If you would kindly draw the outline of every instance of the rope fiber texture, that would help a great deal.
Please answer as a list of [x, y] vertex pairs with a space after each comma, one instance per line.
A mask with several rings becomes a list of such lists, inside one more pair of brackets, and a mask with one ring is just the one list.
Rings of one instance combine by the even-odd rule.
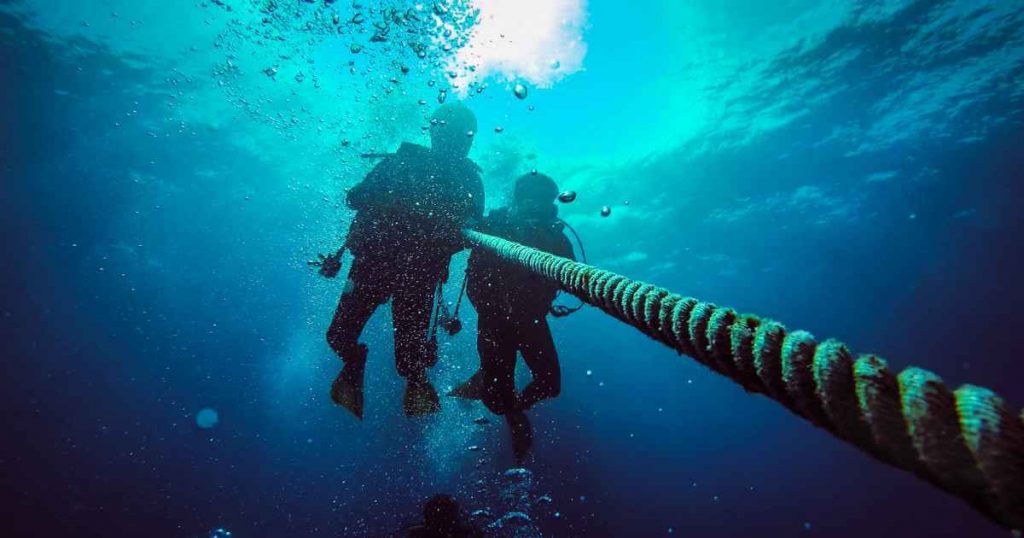
[[462, 232], [470, 247], [483, 249], [557, 283], [567, 292], [738, 383], [748, 392], [764, 394], [803, 418], [883, 462], [908, 471], [967, 502], [990, 519], [1010, 529], [1024, 529], [1024, 410], [1014, 409], [990, 389], [968, 384], [951, 391], [936, 374], [911, 366], [895, 374], [882, 358], [872, 355], [853, 356], [844, 343], [833, 340], [818, 342], [806, 331], [790, 331], [777, 322], [674, 294], [665, 289], [472, 230]]

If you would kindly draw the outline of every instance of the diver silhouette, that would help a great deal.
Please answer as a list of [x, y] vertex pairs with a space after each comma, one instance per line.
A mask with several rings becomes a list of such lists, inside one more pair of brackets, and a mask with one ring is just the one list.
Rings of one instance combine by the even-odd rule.
[[[477, 345], [481, 368], [468, 380], [450, 392], [451, 396], [481, 400], [494, 414], [503, 415], [510, 428], [514, 451], [519, 458], [524, 457], [532, 443], [532, 429], [524, 411], [543, 399], [556, 397], [560, 391], [560, 365], [546, 316], [552, 312], [552, 304], [559, 290], [557, 285], [527, 270], [501, 261], [494, 255], [475, 248], [471, 253], [466, 272], [468, 297], [478, 313]], [[516, 179], [512, 202], [509, 207], [491, 211], [483, 221], [481, 231], [574, 260], [572, 245], [564, 233], [564, 225], [557, 217], [557, 207], [553, 204], [559, 192], [554, 181], [545, 174], [529, 173]], [[514, 378], [518, 352], [532, 373], [532, 381], [517, 395]]]
[[354, 259], [336, 311], [326, 336], [329, 344], [345, 364], [330, 388], [332, 399], [361, 419], [364, 405], [363, 383], [367, 346], [357, 341], [374, 310], [391, 298], [397, 372], [407, 380], [403, 403], [406, 416], [416, 416], [439, 411], [439, 398], [425, 371], [437, 362], [436, 344], [427, 338], [436, 286], [446, 280], [451, 255], [463, 248], [459, 231], [482, 217], [484, 196], [479, 167], [467, 157], [477, 125], [474, 114], [462, 103], [449, 103], [437, 109], [430, 121], [431, 148], [404, 142], [395, 154], [387, 154], [364, 179], [347, 193], [347, 203], [356, 213], [343, 248], [310, 264], [320, 266], [320, 273], [331, 278], [339, 272], [341, 253], [348, 248]]
[[482, 538], [483, 534], [481, 530], [471, 522], [469, 517], [452, 496], [443, 494], [438, 494], [429, 498], [426, 502], [423, 510], [424, 522], [406, 529], [405, 535], [411, 538]]

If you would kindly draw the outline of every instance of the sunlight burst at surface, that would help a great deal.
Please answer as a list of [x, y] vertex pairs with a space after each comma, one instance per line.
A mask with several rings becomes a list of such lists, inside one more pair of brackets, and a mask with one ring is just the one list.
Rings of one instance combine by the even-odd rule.
[[538, 87], [549, 87], [559, 80], [582, 69], [586, 48], [582, 35], [586, 19], [585, 0], [472, 0], [471, 5], [478, 13], [477, 23], [470, 31], [468, 42], [455, 55], [450, 70], [472, 83], [493, 76], [506, 80], [524, 80]]

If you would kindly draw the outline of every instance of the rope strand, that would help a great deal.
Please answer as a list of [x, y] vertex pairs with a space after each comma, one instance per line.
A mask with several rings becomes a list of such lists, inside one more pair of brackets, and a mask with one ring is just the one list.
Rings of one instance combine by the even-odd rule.
[[781, 324], [672, 293], [665, 289], [472, 230], [464, 230], [464, 237], [473, 248], [481, 248], [558, 283], [562, 289], [741, 385], [748, 392], [765, 394], [815, 425], [884, 462], [910, 472], [964, 500], [992, 520], [1010, 529], [1024, 529], [1024, 410], [1016, 410], [991, 390], [966, 384], [952, 392], [936, 374], [912, 366], [895, 375], [883, 359], [869, 354], [854, 358], [845, 345], [832, 339], [819, 343], [806, 331], [787, 331]]

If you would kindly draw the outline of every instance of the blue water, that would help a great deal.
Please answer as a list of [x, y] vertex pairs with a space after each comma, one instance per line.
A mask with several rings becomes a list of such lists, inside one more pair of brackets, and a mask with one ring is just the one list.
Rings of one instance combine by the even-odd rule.
[[[416, 522], [424, 498], [451, 492], [470, 510], [529, 510], [531, 536], [1007, 536], [1007, 532], [948, 494], [862, 454], [761, 396], [755, 396], [591, 308], [552, 324], [563, 367], [562, 395], [530, 412], [537, 434], [528, 484], [503, 476], [515, 464], [501, 420], [477, 425], [483, 406], [446, 400], [439, 416], [410, 420], [403, 416], [386, 306], [371, 321], [363, 338], [371, 345], [363, 422], [332, 405], [327, 391], [340, 365], [323, 338], [344, 281], [319, 278], [305, 260], [337, 247], [351, 217], [342, 195], [370, 169], [360, 152], [392, 151], [404, 140], [426, 143], [421, 127], [440, 97], [465, 100], [480, 120], [471, 157], [483, 167], [488, 208], [503, 205], [514, 177], [536, 167], [580, 194], [561, 214], [581, 232], [592, 263], [696, 297], [769, 317], [886, 357], [895, 366], [925, 366], [948, 381], [991, 387], [1019, 408], [1024, 401], [1024, 340], [1019, 338], [1024, 300], [1024, 10], [1019, 1], [759, 2], [754, 0], [481, 2], [438, 5], [391, 2], [220, 0], [162, 2], [5, 0], [0, 5], [0, 324], [4, 431], [0, 445], [0, 480], [6, 535], [21, 536], [386, 536]], [[466, 304], [465, 331], [442, 342], [442, 359], [430, 376], [444, 390], [476, 369], [474, 314]], [[505, 497], [520, 487], [531, 501], [522, 507]], [[466, 253], [455, 256], [451, 272], [461, 274]], [[525, 100], [513, 94], [515, 82], [529, 88]]]

